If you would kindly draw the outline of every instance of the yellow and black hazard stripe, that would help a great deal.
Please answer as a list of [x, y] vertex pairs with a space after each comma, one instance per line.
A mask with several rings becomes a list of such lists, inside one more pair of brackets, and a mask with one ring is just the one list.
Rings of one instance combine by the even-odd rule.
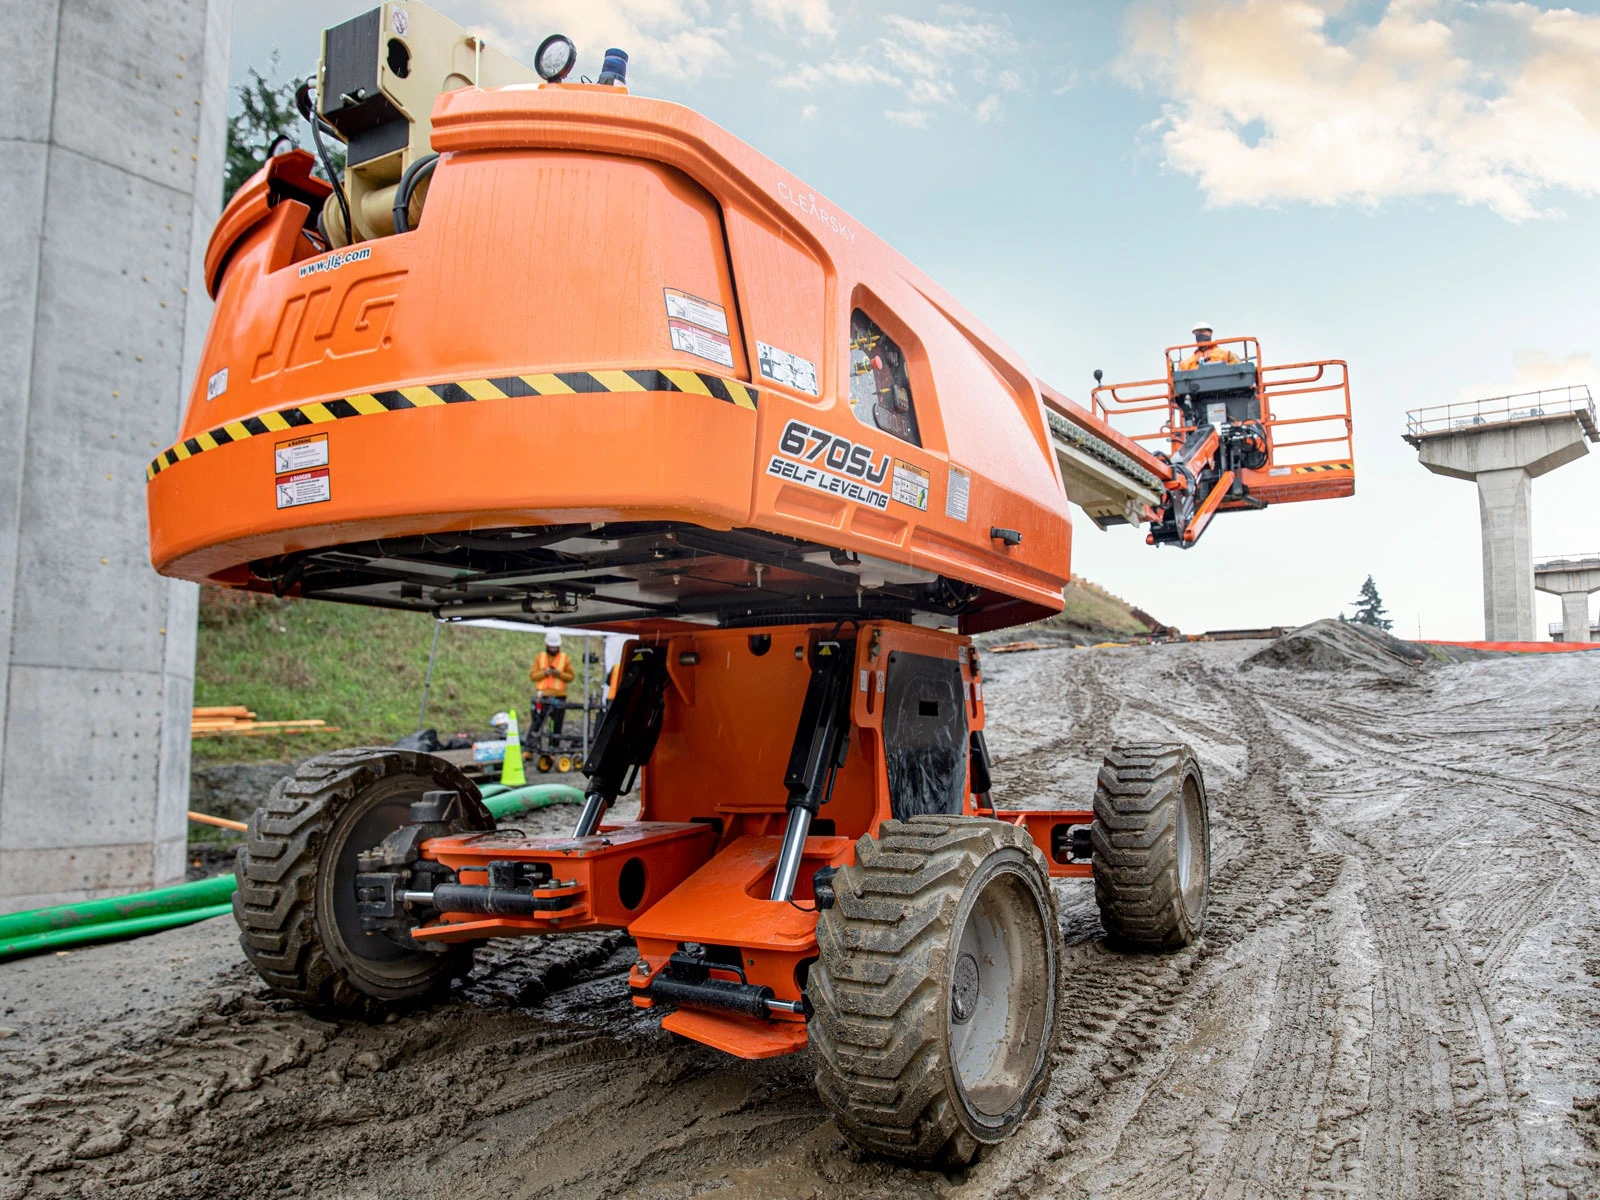
[[1342, 463], [1329, 463], [1299, 466], [1293, 468], [1293, 473], [1300, 474], [1334, 471], [1348, 471], [1353, 470], [1353, 464], [1346, 462]]
[[354, 395], [295, 406], [232, 422], [201, 433], [167, 449], [147, 466], [147, 481], [184, 459], [239, 441], [339, 420], [403, 410], [479, 401], [587, 393], [619, 393], [678, 392], [704, 396], [752, 411], [757, 408], [758, 390], [743, 382], [690, 370], [665, 368], [657, 369], [578, 371], [462, 380]]

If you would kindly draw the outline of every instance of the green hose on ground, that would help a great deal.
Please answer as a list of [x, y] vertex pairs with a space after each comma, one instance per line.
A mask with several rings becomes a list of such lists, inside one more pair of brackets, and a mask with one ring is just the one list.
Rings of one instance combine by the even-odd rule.
[[36, 909], [0, 916], [0, 942], [8, 942], [14, 938], [85, 926], [164, 915], [217, 905], [229, 901], [236, 885], [231, 874], [154, 890], [59, 906]]
[[[0, 959], [43, 950], [160, 930], [228, 913], [236, 881], [231, 873], [200, 881], [104, 899], [31, 910], [0, 916]], [[562, 784], [539, 784], [510, 789], [498, 784], [484, 787], [486, 806], [497, 821], [525, 812], [557, 804], [582, 804], [584, 796], [577, 788]]]
[[[173, 911], [156, 912], [133, 918], [86, 923], [71, 927], [58, 927], [30, 934], [0, 936], [0, 960], [27, 954], [154, 932], [208, 919], [230, 913], [232, 909], [231, 901]], [[201, 882], [211, 883], [225, 881], [231, 886], [234, 880], [231, 875]]]
[[504, 789], [492, 795], [484, 795], [485, 805], [498, 821], [518, 813], [558, 804], [583, 804], [584, 793], [573, 786], [562, 784], [536, 784], [508, 790]]

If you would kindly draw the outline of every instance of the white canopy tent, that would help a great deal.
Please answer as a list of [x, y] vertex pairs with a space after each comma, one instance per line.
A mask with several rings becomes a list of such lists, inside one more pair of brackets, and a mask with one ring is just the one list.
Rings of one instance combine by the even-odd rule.
[[[572, 639], [583, 639], [581, 657], [584, 662], [583, 729], [583, 752], [586, 759], [593, 732], [590, 723], [590, 712], [594, 701], [603, 697], [606, 680], [612, 668], [621, 661], [624, 645], [633, 635], [580, 628], [549, 626], [491, 617], [456, 621], [436, 621], [420, 705], [417, 732], [424, 728], [440, 629], [447, 625], [497, 629], [539, 636], [540, 646], [547, 632], [561, 634], [564, 649], [571, 653]], [[598, 682], [588, 667], [588, 660], [596, 639], [601, 643], [601, 671]], [[530, 657], [538, 650], [530, 647]]]

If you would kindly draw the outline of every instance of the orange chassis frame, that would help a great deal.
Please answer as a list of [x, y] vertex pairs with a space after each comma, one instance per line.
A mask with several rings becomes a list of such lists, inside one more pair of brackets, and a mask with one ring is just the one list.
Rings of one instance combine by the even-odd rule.
[[[689, 945], [720, 947], [728, 964], [712, 977], [770, 988], [778, 1001], [802, 1001], [806, 967], [817, 955], [814, 875], [818, 869], [853, 863], [856, 839], [893, 815], [884, 747], [886, 676], [901, 654], [958, 662], [968, 734], [984, 727], [983, 678], [978, 652], [964, 636], [876, 620], [854, 629], [856, 653], [849, 754], [806, 847], [793, 899], [788, 905], [768, 899], [786, 818], [782, 768], [805, 688], [807, 639], [839, 628], [834, 624], [706, 631], [665, 636], [669, 678], [662, 732], [649, 765], [641, 772], [641, 807], [638, 821], [603, 825], [591, 837], [528, 837], [513, 829], [435, 838], [421, 844], [422, 857], [451, 867], [462, 884], [485, 884], [491, 861], [548, 864], [553, 878], [538, 895], [562, 907], [518, 917], [447, 913], [412, 933], [419, 942], [458, 942], [581, 930], [626, 929], [637, 943], [638, 959], [629, 976], [636, 1006], [651, 1007], [647, 987], [674, 954]], [[769, 1019], [685, 1006], [664, 1018], [663, 1027], [743, 1058], [771, 1057], [803, 1049], [808, 1038], [803, 1012], [774, 1012]], [[1028, 830], [1056, 877], [1090, 878], [1091, 863], [1071, 856], [1070, 828], [1091, 824], [1090, 810], [996, 810], [972, 790], [970, 758], [962, 791], [964, 813], [1007, 820]], [[718, 746], [716, 780], [707, 781], [706, 765]]]

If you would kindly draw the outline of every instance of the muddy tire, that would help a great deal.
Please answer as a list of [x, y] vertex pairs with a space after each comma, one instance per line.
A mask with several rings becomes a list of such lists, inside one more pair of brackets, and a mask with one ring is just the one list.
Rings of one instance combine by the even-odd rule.
[[1197, 940], [1204, 930], [1209, 894], [1209, 820], [1203, 776], [1193, 751], [1184, 744], [1143, 744], [1116, 747], [1107, 755], [1099, 772], [1091, 837], [1096, 899], [1108, 940], [1131, 949], [1174, 950]]
[[435, 994], [471, 967], [471, 946], [452, 947], [444, 952], [406, 949], [383, 935], [362, 932], [355, 910], [356, 857], [409, 819], [409, 804], [434, 789], [461, 793], [466, 814], [451, 827], [460, 832], [494, 829], [494, 821], [471, 783], [452, 765], [426, 754], [385, 748], [363, 748], [335, 752], [310, 759], [274, 787], [265, 804], [252, 815], [234, 867], [238, 884], [232, 904], [246, 958], [276, 993], [310, 1007], [370, 1017], [398, 1004]]
[[879, 837], [858, 840], [856, 865], [840, 869], [834, 880], [835, 903], [818, 916], [819, 959], [810, 967], [805, 990], [815, 1009], [808, 1028], [819, 1092], [844, 1136], [857, 1147], [911, 1162], [952, 1166], [970, 1163], [982, 1145], [1000, 1142], [1020, 1125], [1047, 1083], [1055, 1037], [1060, 937], [1046, 863], [1024, 830], [1000, 822], [967, 817], [921, 816], [883, 822]]

